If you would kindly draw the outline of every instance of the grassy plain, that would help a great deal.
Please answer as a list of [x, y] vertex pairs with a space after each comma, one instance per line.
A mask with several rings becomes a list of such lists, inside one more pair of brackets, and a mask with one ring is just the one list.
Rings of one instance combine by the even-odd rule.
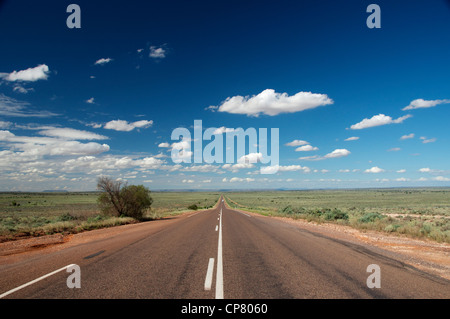
[[450, 188], [443, 188], [403, 189], [375, 189], [282, 191], [252, 192], [229, 192], [224, 195], [230, 206], [247, 210], [270, 216], [281, 216], [318, 222], [329, 222], [347, 225], [360, 229], [367, 229], [400, 234], [416, 238], [427, 238], [440, 242], [450, 242]]
[[[227, 201], [230, 206], [269, 216], [282, 216], [296, 219], [301, 218], [309, 221], [335, 223], [349, 226], [364, 230], [374, 230], [405, 235], [416, 238], [426, 238], [440, 242], [450, 242], [450, 188], [428, 188], [424, 189], [384, 189], [338, 190], [274, 191], [223, 192]], [[97, 205], [98, 192], [88, 192], [86, 193], [0, 193], [0, 242], [21, 237], [60, 233], [74, 233], [86, 230], [139, 222], [132, 218], [101, 215]], [[146, 212], [144, 220], [158, 219], [195, 209], [194, 205], [199, 209], [210, 208], [216, 203], [222, 192], [151, 192], [153, 203], [151, 209]]]
[[[78, 193], [0, 193], [0, 242], [21, 237], [60, 233], [74, 233], [93, 229], [139, 222], [129, 217], [106, 216], [100, 213], [97, 203], [98, 193], [94, 192]], [[152, 192], [153, 203], [151, 209], [146, 212], [143, 220], [152, 220], [187, 211], [189, 206], [196, 205], [199, 209], [212, 207], [218, 200], [220, 193], [192, 192]]]

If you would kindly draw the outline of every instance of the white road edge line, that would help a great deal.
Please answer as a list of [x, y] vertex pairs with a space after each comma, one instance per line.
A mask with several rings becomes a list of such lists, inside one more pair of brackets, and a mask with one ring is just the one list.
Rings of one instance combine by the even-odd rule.
[[234, 211], [244, 215], [248, 217], [250, 217], [252, 216], [245, 213], [235, 210]]
[[213, 276], [214, 262], [214, 258], [210, 258], [209, 260], [206, 277], [205, 280], [204, 289], [207, 290], [211, 290]]
[[192, 214], [188, 216], [187, 217], [187, 218], [191, 217], [199, 213], [200, 213], [202, 212], [197, 212]]
[[216, 225], [215, 231], [218, 231], [218, 225]]
[[64, 267], [47, 274], [31, 281], [18, 287], [8, 291], [0, 295], [0, 299], [19, 290], [31, 285], [39, 281], [51, 276], [68, 268], [74, 266], [74, 264], [71, 264]]
[[223, 286], [223, 273], [222, 252], [222, 208], [220, 212], [219, 232], [217, 262], [216, 284], [216, 289], [215, 298], [218, 299], [224, 299]]

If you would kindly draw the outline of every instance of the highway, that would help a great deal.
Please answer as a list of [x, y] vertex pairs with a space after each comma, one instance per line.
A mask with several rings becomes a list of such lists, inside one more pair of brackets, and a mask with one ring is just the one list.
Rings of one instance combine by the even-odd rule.
[[[450, 298], [450, 286], [449, 281], [416, 269], [379, 252], [365, 247], [312, 232], [276, 219], [230, 209], [220, 198], [215, 208], [209, 210], [193, 212], [175, 218], [132, 225], [114, 236], [98, 238], [52, 252], [32, 255], [28, 258], [21, 258], [16, 262], [0, 264], [0, 298], [75, 299], [233, 299], [305, 299], [342, 298], [346, 299], [387, 298]], [[66, 271], [67, 267], [74, 264], [80, 267], [80, 288], [68, 288], [67, 279], [71, 274]], [[378, 265], [380, 288], [368, 288], [367, 280], [371, 273], [366, 270], [369, 265]]]

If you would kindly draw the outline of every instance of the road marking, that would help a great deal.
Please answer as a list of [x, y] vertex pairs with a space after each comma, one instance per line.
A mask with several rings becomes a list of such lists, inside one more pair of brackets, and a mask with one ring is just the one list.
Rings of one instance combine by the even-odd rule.
[[218, 225], [216, 225], [215, 231], [218, 231]]
[[252, 216], [243, 212], [235, 210], [232, 211], [234, 211], [244, 215], [248, 217], [252, 217]]
[[201, 212], [197, 212], [193, 214], [192, 214], [186, 217], [188, 218], [193, 216]]
[[207, 290], [211, 290], [213, 274], [214, 264], [214, 258], [210, 258], [209, 260], [206, 277], [205, 280], [204, 289]]
[[215, 298], [218, 299], [224, 299], [223, 288], [223, 273], [222, 252], [222, 210], [221, 208], [220, 214], [219, 231], [218, 248], [217, 263], [216, 284], [216, 291]]
[[8, 291], [0, 295], [0, 299], [19, 290], [31, 285], [39, 281], [51, 276], [68, 268], [74, 266], [74, 264], [71, 264], [47, 274], [29, 282], [18, 287]]

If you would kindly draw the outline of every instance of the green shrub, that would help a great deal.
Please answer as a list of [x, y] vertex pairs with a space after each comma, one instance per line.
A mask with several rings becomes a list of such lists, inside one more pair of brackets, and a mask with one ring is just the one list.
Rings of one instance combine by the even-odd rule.
[[323, 217], [324, 215], [325, 220], [348, 220], [349, 217], [347, 213], [346, 213], [336, 208], [332, 210], [328, 209], [327, 210], [323, 212]]
[[76, 219], [76, 217], [72, 216], [70, 213], [66, 213], [58, 217], [58, 221], [71, 221]]
[[198, 208], [199, 207], [195, 204], [191, 204], [193, 205], [188, 206], [188, 209], [193, 210], [197, 210]]
[[375, 222], [373, 221], [379, 220], [385, 217], [384, 215], [378, 213], [370, 212], [371, 213], [367, 213], [357, 220], [360, 222], [363, 223]]

